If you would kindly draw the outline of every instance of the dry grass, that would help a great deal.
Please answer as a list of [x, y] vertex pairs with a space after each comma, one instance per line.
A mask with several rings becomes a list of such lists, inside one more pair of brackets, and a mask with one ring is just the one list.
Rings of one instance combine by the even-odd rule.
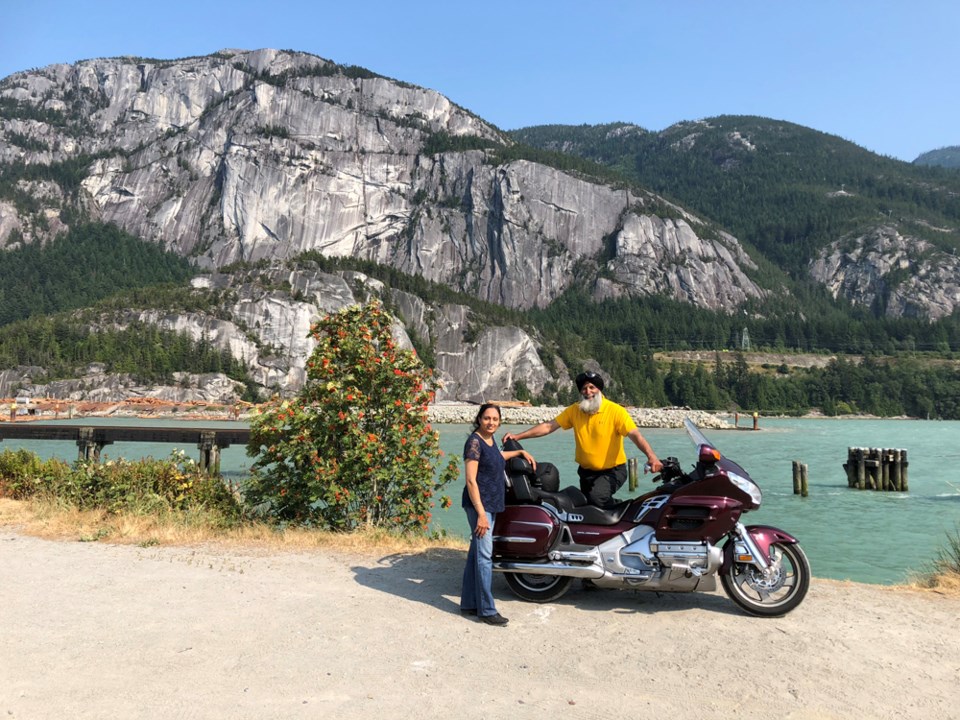
[[930, 571], [920, 576], [913, 584], [919, 589], [933, 591], [941, 594], [954, 595], [960, 595], [960, 525], [952, 532], [948, 532], [946, 543], [939, 551]]
[[930, 570], [916, 576], [908, 586], [912, 589], [955, 597], [960, 595], [960, 545], [956, 536], [950, 539], [951, 547], [950, 551], [942, 550], [939, 557], [933, 564]]
[[932, 575], [912, 585], [913, 588], [925, 591], [929, 591], [952, 596], [960, 596], [960, 574], [951, 571], [947, 571]]
[[94, 541], [122, 544], [178, 546], [199, 545], [295, 552], [322, 549], [351, 554], [375, 554], [414, 553], [443, 548], [465, 551], [468, 542], [459, 538], [432, 539], [418, 536], [398, 536], [376, 529], [339, 533], [296, 528], [280, 530], [267, 525], [250, 523], [233, 528], [213, 528], [203, 517], [186, 515], [172, 516], [112, 514], [97, 510], [82, 511], [39, 500], [22, 501], [0, 498], [0, 526], [14, 526], [19, 533], [53, 540]]

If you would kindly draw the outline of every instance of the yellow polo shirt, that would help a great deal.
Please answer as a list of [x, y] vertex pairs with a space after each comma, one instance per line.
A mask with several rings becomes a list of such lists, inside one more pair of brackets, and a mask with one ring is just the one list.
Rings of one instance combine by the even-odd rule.
[[580, 410], [579, 404], [572, 404], [554, 419], [562, 429], [574, 429], [576, 444], [575, 460], [580, 466], [592, 470], [606, 470], [626, 462], [623, 438], [638, 427], [623, 407], [604, 398], [597, 413], [589, 415]]

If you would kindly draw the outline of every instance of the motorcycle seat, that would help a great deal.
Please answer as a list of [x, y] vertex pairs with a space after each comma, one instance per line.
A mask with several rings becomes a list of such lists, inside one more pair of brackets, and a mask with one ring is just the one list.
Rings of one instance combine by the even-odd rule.
[[584, 494], [577, 488], [570, 486], [558, 492], [549, 492], [542, 490], [535, 490], [536, 497], [541, 503], [546, 502], [569, 515], [579, 515], [583, 518], [582, 523], [596, 525], [614, 525], [620, 521], [631, 501], [625, 501], [608, 508], [603, 508], [589, 504]]
[[589, 504], [587, 499], [579, 489], [572, 486], [570, 486], [556, 492], [552, 492], [538, 488], [534, 489], [534, 493], [539, 502], [548, 501], [558, 509], [569, 512], [574, 510], [576, 507]]

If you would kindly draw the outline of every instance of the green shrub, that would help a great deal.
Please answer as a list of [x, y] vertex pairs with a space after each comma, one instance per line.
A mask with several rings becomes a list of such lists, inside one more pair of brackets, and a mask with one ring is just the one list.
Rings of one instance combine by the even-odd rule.
[[181, 451], [174, 451], [169, 459], [161, 460], [150, 458], [132, 461], [122, 459], [105, 462], [79, 461], [71, 466], [61, 460], [41, 460], [36, 454], [23, 450], [0, 452], [0, 493], [16, 499], [25, 499], [33, 497], [54, 499], [82, 510], [99, 509], [112, 513], [124, 511], [145, 514], [179, 513], [206, 510], [227, 521], [237, 521], [241, 516], [241, 508], [233, 488], [224, 483], [220, 477], [201, 472], [198, 465]]
[[0, 451], [0, 495], [16, 499], [26, 499], [38, 494], [51, 485], [58, 485], [70, 472], [70, 466], [62, 460], [54, 459], [44, 461], [36, 454], [23, 449]]
[[[416, 532], [427, 531], [434, 494], [457, 476], [456, 461], [452, 461], [437, 475], [436, 466], [441, 454], [438, 433], [428, 424], [427, 405], [431, 398], [431, 372], [413, 351], [398, 348], [392, 334], [393, 318], [375, 301], [364, 306], [352, 306], [324, 318], [310, 332], [318, 344], [306, 365], [307, 381], [296, 398], [271, 405], [252, 424], [248, 454], [256, 457], [253, 479], [245, 490], [245, 500], [268, 520], [318, 526], [325, 529], [351, 530], [361, 526]], [[440, 498], [443, 505], [449, 505], [449, 498]]]

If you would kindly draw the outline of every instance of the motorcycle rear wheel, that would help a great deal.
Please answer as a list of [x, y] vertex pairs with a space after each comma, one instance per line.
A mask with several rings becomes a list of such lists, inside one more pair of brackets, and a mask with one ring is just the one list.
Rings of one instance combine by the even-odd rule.
[[720, 576], [725, 591], [734, 603], [747, 612], [756, 616], [769, 617], [781, 616], [796, 608], [803, 600], [808, 590], [811, 572], [809, 563], [800, 545], [775, 543], [770, 546], [770, 557], [773, 564], [772, 572], [767, 576], [753, 564], [732, 563], [728, 571]]
[[572, 581], [572, 577], [564, 576], [518, 573], [505, 573], [505, 579], [512, 592], [522, 599], [530, 602], [543, 603], [554, 601], [566, 593]]

